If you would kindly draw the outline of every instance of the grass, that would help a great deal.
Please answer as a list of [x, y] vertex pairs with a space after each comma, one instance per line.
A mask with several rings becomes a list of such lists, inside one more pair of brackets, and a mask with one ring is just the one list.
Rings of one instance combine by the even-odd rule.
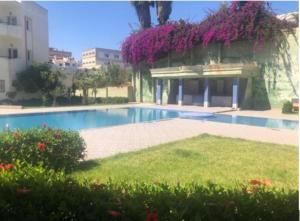
[[102, 182], [106, 182], [111, 179], [114, 182], [119, 183], [125, 181], [132, 183], [137, 182], [167, 182], [174, 185], [178, 183], [184, 184], [191, 183], [200, 183], [204, 185], [211, 182], [227, 187], [232, 187], [241, 184], [247, 184], [252, 179], [270, 179], [275, 187], [283, 187], [287, 189], [298, 189], [298, 148], [294, 146], [270, 144], [238, 139], [226, 138], [208, 135], [201, 135], [201, 136], [176, 142], [161, 145], [137, 152], [117, 155], [106, 159], [83, 162], [78, 169], [78, 170], [71, 175], [80, 180], [84, 179], [95, 180]]

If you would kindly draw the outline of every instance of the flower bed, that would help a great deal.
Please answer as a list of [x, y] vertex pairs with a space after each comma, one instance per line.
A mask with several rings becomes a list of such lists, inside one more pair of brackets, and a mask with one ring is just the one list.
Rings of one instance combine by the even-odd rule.
[[0, 220], [60, 220], [118, 220], [129, 221], [136, 220], [155, 221], [170, 220], [174, 221], [185, 220], [227, 220], [241, 220], [245, 221], [262, 220], [266, 221], [271, 220], [282, 221], [298, 219], [298, 191], [292, 191], [286, 192], [280, 189], [273, 189], [267, 186], [269, 182], [258, 180], [251, 181], [252, 185], [241, 186], [234, 189], [227, 189], [211, 184], [206, 187], [200, 185], [176, 186], [170, 186], [162, 183], [129, 185], [125, 184], [117, 185], [110, 183], [106, 184], [88, 181], [81, 183], [59, 172], [52, 170], [47, 170], [40, 166], [33, 166], [15, 161], [13, 165], [6, 169], [0, 169]]
[[126, 39], [122, 46], [122, 58], [128, 63], [135, 65], [145, 61], [149, 64], [153, 64], [159, 58], [165, 56], [167, 52], [174, 51], [180, 53], [201, 44], [206, 47], [209, 43], [216, 42], [220, 42], [229, 47], [231, 43], [238, 40], [249, 40], [253, 41], [253, 51], [259, 50], [268, 41], [275, 41], [281, 38], [281, 30], [295, 26], [298, 24], [289, 24], [288, 22], [277, 19], [275, 14], [273, 14], [267, 3], [262, 1], [255, 1], [241, 2], [233, 1], [230, 6], [223, 6], [216, 12], [209, 15], [203, 22], [193, 24], [182, 21], [172, 22], [168, 24], [147, 29], [133, 34]]
[[84, 156], [85, 144], [78, 132], [61, 130], [48, 128], [47, 125], [42, 125], [42, 128], [31, 129], [23, 131], [9, 131], [0, 133], [0, 163], [5, 164], [18, 160], [35, 165], [42, 163], [45, 168], [62, 169], [70, 170], [75, 167]]

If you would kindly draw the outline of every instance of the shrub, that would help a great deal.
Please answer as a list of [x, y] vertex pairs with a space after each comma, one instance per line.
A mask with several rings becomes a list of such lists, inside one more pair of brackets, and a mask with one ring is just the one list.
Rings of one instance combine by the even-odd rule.
[[0, 163], [9, 163], [15, 160], [20, 160], [37, 166], [41, 161], [46, 168], [61, 169], [71, 170], [84, 156], [85, 144], [78, 132], [47, 128], [45, 124], [42, 128], [31, 129], [24, 131], [9, 131], [0, 133]]
[[4, 100], [0, 100], [0, 105], [15, 105], [16, 104], [13, 100], [9, 99], [2, 99]]
[[16, 91], [8, 91], [7, 93], [6, 91], [6, 96], [11, 99], [14, 99], [16, 97], [17, 93]]
[[145, 217], [159, 217], [151, 220], [169, 220], [175, 221], [188, 220], [225, 220], [236, 220], [251, 221], [255, 220], [274, 221], [298, 220], [298, 191], [286, 191], [262, 187], [241, 187], [227, 190], [219, 186], [211, 184], [207, 187], [199, 185], [177, 186], [170, 186], [166, 184], [138, 184], [134, 185], [90, 182], [79, 182], [62, 173], [51, 170], [47, 170], [40, 166], [33, 166], [16, 162], [13, 168], [0, 171], [0, 220], [82, 220], [121, 220], [125, 221], [140, 220], [150, 220]]
[[129, 101], [130, 100], [126, 97], [108, 97], [106, 98], [96, 98], [96, 103], [101, 104], [119, 104], [128, 103]]
[[287, 101], [283, 103], [282, 109], [282, 113], [292, 113], [293, 107], [292, 102], [288, 101]]
[[[53, 100], [54, 99], [48, 98], [44, 104], [41, 98], [35, 98], [33, 99], [28, 99], [20, 100], [16, 102], [9, 100], [5, 102], [5, 101], [0, 102], [1, 103], [5, 104], [9, 102], [10, 103], [16, 104], [29, 107], [36, 106], [43, 106], [41, 105], [48, 106], [52, 106]], [[104, 104], [119, 104], [128, 103], [129, 99], [126, 97], [114, 97], [100, 98], [96, 98], [96, 103], [93, 97], [89, 97], [88, 100], [87, 104], [95, 104], [93, 103]], [[56, 104], [59, 106], [78, 105], [82, 105], [82, 97], [77, 96], [73, 96], [69, 98], [60, 96], [56, 98]]]

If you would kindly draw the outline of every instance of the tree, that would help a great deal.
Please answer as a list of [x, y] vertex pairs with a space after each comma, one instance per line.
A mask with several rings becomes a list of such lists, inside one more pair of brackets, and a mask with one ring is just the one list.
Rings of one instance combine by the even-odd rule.
[[98, 88], [105, 87], [106, 84], [105, 71], [103, 68], [99, 68], [101, 69], [94, 70], [95, 75], [94, 76], [94, 82], [92, 88], [92, 92], [94, 96], [94, 100], [96, 101], [97, 94], [98, 90]]
[[23, 91], [29, 93], [36, 93], [41, 92], [42, 96], [43, 105], [45, 105], [47, 99], [52, 96], [51, 93], [55, 90], [57, 90], [57, 87], [61, 87], [62, 83], [61, 81], [64, 75], [61, 71], [52, 71], [50, 66], [47, 64], [33, 64], [30, 66], [24, 71], [17, 73], [17, 77], [15, 82], [14, 83], [15, 88], [16, 86], [17, 92]]
[[[123, 68], [116, 64], [110, 64], [105, 67], [101, 67], [98, 71], [99, 73], [97, 80], [96, 78], [98, 88], [102, 88], [105, 87], [106, 89], [106, 97], [108, 97], [108, 87], [111, 86], [120, 86], [130, 81], [131, 79], [132, 73], [124, 68]], [[93, 89], [93, 91], [95, 91], [96, 92], [97, 91]], [[93, 92], [95, 96], [96, 96], [94, 92]]]
[[98, 71], [93, 69], [89, 70], [90, 69], [81, 69], [83, 70], [79, 70], [75, 73], [74, 84], [76, 88], [82, 90], [83, 96], [82, 102], [83, 104], [87, 104], [88, 102], [88, 90], [91, 89], [96, 88], [98, 87], [97, 83], [101, 77]]
[[172, 11], [172, 2], [170, 1], [157, 1], [155, 2], [156, 8], [157, 19], [159, 23], [159, 25], [164, 25], [167, 21], [168, 20], [170, 15]]
[[55, 88], [50, 91], [49, 90], [49, 95], [51, 96], [53, 100], [52, 102], [52, 106], [56, 106], [56, 100], [58, 96], [65, 95], [66, 93], [66, 88], [62, 82], [62, 80], [66, 78], [65, 74], [60, 70], [56, 70], [52, 73], [56, 76], [58, 76], [59, 81], [57, 83]]
[[134, 7], [138, 17], [139, 21], [140, 24], [142, 29], [149, 28], [151, 27], [151, 19], [150, 10], [150, 6], [154, 6], [154, 5], [153, 1], [131, 1], [131, 3]]
[[142, 29], [149, 28], [151, 27], [151, 20], [150, 7], [156, 7], [157, 20], [158, 20], [159, 25], [164, 25], [167, 21], [172, 11], [172, 1], [131, 1], [131, 3], [134, 7], [136, 12]]
[[108, 86], [120, 86], [125, 83], [126, 83], [131, 80], [131, 76], [130, 72], [116, 64], [110, 64], [104, 69], [105, 81], [105, 85]]

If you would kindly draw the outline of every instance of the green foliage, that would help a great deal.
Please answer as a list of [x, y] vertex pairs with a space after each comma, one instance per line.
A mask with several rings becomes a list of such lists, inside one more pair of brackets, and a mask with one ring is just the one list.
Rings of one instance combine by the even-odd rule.
[[82, 70], [78, 70], [75, 74], [74, 81], [74, 85], [76, 89], [78, 89], [82, 90], [83, 94], [82, 104], [87, 104], [88, 102], [88, 90], [91, 88], [95, 89], [99, 87], [98, 86], [102, 84], [103, 80], [103, 76], [98, 70], [94, 69], [88, 70], [90, 69], [86, 69]]
[[288, 101], [287, 101], [283, 103], [282, 109], [282, 113], [292, 113], [293, 107], [292, 102]]
[[46, 124], [39, 128], [38, 128], [21, 131], [9, 131], [0, 133], [0, 163], [8, 163], [17, 160], [35, 165], [42, 163], [45, 168], [61, 169], [72, 170], [84, 156], [85, 144], [78, 132], [60, 130], [48, 128]]
[[52, 97], [57, 97], [58, 90], [61, 96], [63, 92], [63, 86], [61, 81], [64, 76], [62, 72], [58, 70], [52, 71], [50, 66], [47, 64], [33, 64], [25, 70], [21, 72], [17, 73], [17, 77], [15, 83], [14, 81], [14, 85], [18, 92], [23, 91], [30, 93], [35, 93], [39, 92], [42, 94], [42, 98], [44, 103], [46, 102], [47, 98]]
[[6, 91], [6, 96], [11, 99], [14, 99], [16, 97], [17, 93], [16, 91], [8, 91], [7, 93]]
[[[43, 105], [44, 106], [49, 106], [53, 105], [53, 98], [48, 98], [45, 102], [41, 99], [30, 99], [15, 101], [10, 100], [6, 100], [0, 101], [0, 103], [5, 104], [21, 105], [25, 107], [39, 107]], [[86, 103], [86, 105], [91, 104], [124, 104], [129, 102], [129, 99], [126, 97], [99, 97], [95, 99], [95, 98], [88, 97]], [[55, 106], [67, 106], [78, 105], [82, 105], [82, 101], [83, 97], [75, 96], [69, 97], [61, 97], [61, 96], [56, 98]]]
[[158, 214], [158, 220], [165, 221], [197, 220], [216, 221], [240, 220], [247, 221], [259, 220], [270, 221], [298, 220], [298, 191], [291, 191], [287, 192], [281, 189], [274, 189], [255, 185], [251, 186], [247, 185], [229, 189], [225, 189], [220, 186], [210, 184], [206, 187], [196, 184], [171, 186], [162, 183], [150, 184], [141, 183], [129, 185], [125, 183], [117, 185], [110, 182], [102, 183], [87, 181], [80, 183], [62, 173], [51, 170], [46, 170], [40, 166], [34, 167], [30, 165], [15, 162], [13, 168], [8, 170], [0, 170], [0, 220], [21, 220], [25, 221], [40, 220], [89, 220], [93, 221], [102, 220], [120, 220], [124, 221], [145, 220], [149, 213]]
[[105, 98], [97, 98], [96, 101], [97, 104], [124, 104], [129, 102], [129, 99], [126, 97], [109, 97]]
[[103, 72], [105, 76], [105, 86], [119, 86], [125, 83], [128, 83], [131, 79], [131, 77], [132, 73], [122, 68], [118, 65], [114, 64], [111, 64], [106, 67], [108, 68], [103, 69]]

